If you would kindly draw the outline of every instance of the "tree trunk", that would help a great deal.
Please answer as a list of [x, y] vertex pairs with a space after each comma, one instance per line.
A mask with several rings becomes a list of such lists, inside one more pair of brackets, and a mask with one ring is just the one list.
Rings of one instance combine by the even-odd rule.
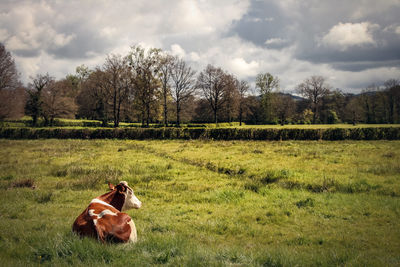
[[168, 127], [168, 115], [167, 100], [167, 94], [165, 89], [164, 91], [164, 126], [167, 127]]
[[316, 103], [314, 103], [313, 112], [313, 124], [316, 124], [317, 114], [317, 107]]
[[242, 108], [240, 105], [239, 112], [239, 122], [240, 124], [238, 125], [242, 126], [242, 111], [243, 113]]
[[149, 127], [150, 117], [150, 105], [149, 102], [146, 106], [146, 113], [147, 111], [146, 118], [146, 127]]
[[117, 90], [118, 89], [114, 88], [114, 92], [113, 105], [113, 115], [114, 123], [114, 127], [118, 127], [117, 116], [116, 112], [117, 106]]
[[116, 116], [114, 122], [114, 126], [115, 128], [119, 127], [120, 117], [120, 113], [121, 101], [121, 97], [118, 101], [116, 113]]
[[37, 123], [37, 115], [35, 114], [33, 115], [32, 116], [32, 123], [33, 127], [36, 127]]
[[44, 121], [45, 119], [44, 126], [48, 126], [49, 124], [49, 120], [47, 116], [44, 116]]
[[180, 105], [179, 101], [177, 101], [176, 108], [177, 115], [176, 119], [176, 123], [177, 127], [180, 127]]

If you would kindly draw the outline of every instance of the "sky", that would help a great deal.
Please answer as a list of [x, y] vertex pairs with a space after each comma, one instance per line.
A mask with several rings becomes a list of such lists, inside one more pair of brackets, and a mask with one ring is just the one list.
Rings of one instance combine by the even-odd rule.
[[186, 60], [199, 73], [209, 64], [220, 67], [253, 85], [257, 74], [268, 72], [280, 79], [281, 91], [291, 92], [305, 79], [315, 75], [323, 76], [332, 89], [338, 88], [346, 92], [357, 93], [374, 83], [378, 85], [389, 79], [400, 79], [400, 4], [400, 0], [242, 0], [238, 1], [232, 0], [145, 0], [123, 1], [88, 0], [84, 1], [66, 0], [40, 1], [0, 0], [0, 41], [13, 56], [24, 83], [28, 83], [34, 75], [47, 73], [58, 79], [74, 73], [77, 66], [84, 64], [91, 68], [102, 65], [107, 55], [113, 54], [126, 55], [132, 45], [139, 44], [146, 48], [155, 47], [179, 56]]

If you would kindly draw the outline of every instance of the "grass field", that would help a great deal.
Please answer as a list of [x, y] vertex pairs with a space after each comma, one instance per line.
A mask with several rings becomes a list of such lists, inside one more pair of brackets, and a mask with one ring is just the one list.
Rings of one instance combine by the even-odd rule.
[[[400, 266], [400, 141], [344, 141], [340, 142], [308, 141], [263, 142], [251, 141], [185, 141], [57, 140], [0, 140], [0, 266], [68, 265], [81, 266], [141, 266], [163, 264], [173, 266], [223, 266], [228, 265], [251, 266], [330, 266], [335, 265], [358, 266]], [[92, 239], [81, 239], [71, 233], [71, 224], [93, 198], [107, 191], [107, 180], [114, 182], [125, 180], [134, 187], [136, 194], [143, 203], [142, 209], [128, 211], [138, 228], [138, 243], [131, 245], [104, 245]]]

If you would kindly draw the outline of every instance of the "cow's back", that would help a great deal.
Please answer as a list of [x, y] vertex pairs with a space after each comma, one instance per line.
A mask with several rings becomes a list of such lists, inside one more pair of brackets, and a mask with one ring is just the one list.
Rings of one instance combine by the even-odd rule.
[[97, 237], [99, 240], [104, 241], [123, 242], [136, 241], [136, 227], [128, 214], [120, 212], [114, 208], [96, 203], [91, 203], [74, 222], [73, 227], [73, 231], [77, 233], [81, 236], [86, 236]]
[[78, 216], [73, 224], [72, 230], [81, 236], [84, 236], [97, 237], [97, 234], [95, 226], [92, 219], [89, 215], [88, 212], [88, 208], [85, 210]]

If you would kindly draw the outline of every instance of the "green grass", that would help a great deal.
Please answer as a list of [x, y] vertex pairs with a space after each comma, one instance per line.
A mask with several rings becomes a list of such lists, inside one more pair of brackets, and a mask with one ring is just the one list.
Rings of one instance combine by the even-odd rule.
[[[399, 266], [400, 260], [400, 141], [356, 141], [334, 142], [312, 141], [263, 142], [247, 141], [181, 141], [65, 140], [0, 140], [0, 266], [35, 266], [41, 264], [51, 266], [120, 266], [124, 265], [215, 266], [233, 265], [246, 266], [330, 266], [334, 265]], [[133, 245], [104, 245], [92, 239], [81, 239], [70, 232], [74, 220], [93, 198], [107, 191], [106, 181], [127, 180], [143, 203], [142, 209], [128, 211], [137, 226], [139, 242]]]
[[[182, 128], [188, 127], [193, 128], [193, 127], [208, 128], [256, 128], [279, 129], [320, 129], [343, 128], [356, 128], [396, 127], [400, 127], [400, 124], [358, 124], [355, 126], [351, 124], [339, 123], [341, 124], [308, 124], [278, 125], [246, 125], [244, 122], [242, 126], [239, 126], [239, 122], [233, 122], [229, 123], [223, 122], [218, 124], [212, 123], [195, 123], [181, 124]], [[47, 128], [60, 128], [58, 127], [79, 129], [84, 128], [99, 128], [102, 122], [97, 120], [75, 119], [57, 118], [54, 127], [44, 127]], [[32, 118], [28, 116], [24, 116], [23, 118], [16, 120], [7, 120], [0, 125], [6, 127], [30, 127], [30, 123]], [[141, 123], [130, 123], [122, 122], [119, 124], [121, 128], [130, 127], [141, 127]], [[163, 125], [154, 123], [149, 125], [152, 127], [160, 127]], [[108, 126], [109, 128], [113, 127], [113, 123], [109, 121]], [[42, 125], [43, 121], [40, 119], [38, 124]]]

